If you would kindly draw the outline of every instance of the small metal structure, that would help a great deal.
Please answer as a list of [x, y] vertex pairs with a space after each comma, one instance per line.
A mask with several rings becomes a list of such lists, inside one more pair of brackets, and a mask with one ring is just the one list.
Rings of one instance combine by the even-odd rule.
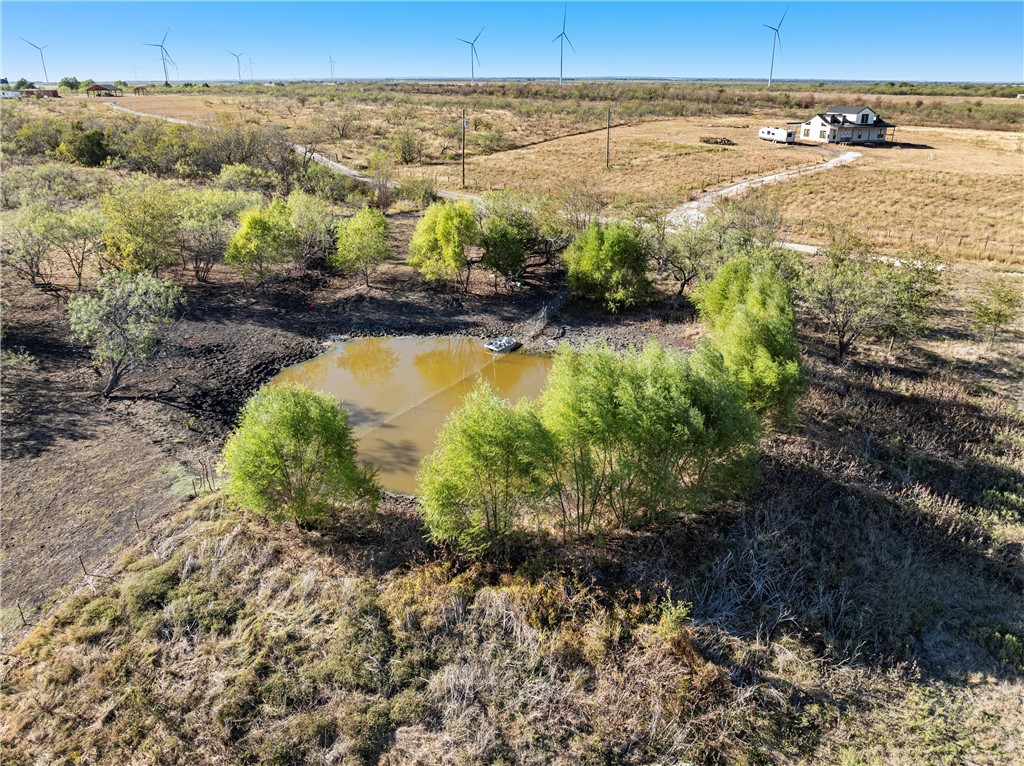
[[142, 96], [147, 95], [147, 88], [144, 86], [138, 86], [133, 88], [133, 94], [137, 96]]
[[520, 342], [513, 338], [508, 336], [504, 336], [491, 340], [483, 346], [490, 351], [497, 354], [503, 354], [513, 351], [521, 346]]

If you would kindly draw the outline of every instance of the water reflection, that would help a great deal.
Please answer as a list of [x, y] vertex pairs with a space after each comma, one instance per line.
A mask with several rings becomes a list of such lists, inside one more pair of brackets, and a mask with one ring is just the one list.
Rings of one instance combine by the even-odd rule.
[[480, 340], [454, 336], [425, 338], [361, 338], [336, 345], [314, 359], [283, 370], [273, 381], [294, 381], [336, 397], [347, 405], [363, 459], [379, 466], [382, 485], [395, 491], [413, 493], [419, 460], [433, 448], [437, 432], [450, 411], [458, 407], [480, 377], [487, 378], [500, 394], [512, 400], [535, 396], [542, 390], [551, 362], [549, 358], [517, 353], [496, 357], [485, 349]]
[[357, 384], [364, 387], [387, 381], [392, 375], [393, 371], [399, 360], [398, 353], [389, 346], [389, 339], [379, 337], [370, 337], [343, 344], [341, 352], [336, 355], [335, 363], [343, 369], [348, 371]]

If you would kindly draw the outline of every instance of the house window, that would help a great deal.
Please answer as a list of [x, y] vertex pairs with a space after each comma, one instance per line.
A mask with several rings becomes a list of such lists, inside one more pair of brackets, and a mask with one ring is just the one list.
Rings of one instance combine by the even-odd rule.
[[856, 135], [856, 137], [859, 141], [862, 137], [862, 132], [860, 131], [858, 131]]
[[809, 137], [810, 133], [810, 129], [808, 128], [804, 128], [803, 131], [803, 137]]
[[825, 130], [821, 130], [819, 134], [819, 138], [821, 139], [825, 139], [827, 135], [827, 131]]
[[860, 122], [865, 125], [868, 121], [868, 114], [862, 114], [860, 117]]
[[880, 130], [879, 132], [878, 130], [878, 139], [884, 139], [885, 137], [885, 132], [884, 130]]

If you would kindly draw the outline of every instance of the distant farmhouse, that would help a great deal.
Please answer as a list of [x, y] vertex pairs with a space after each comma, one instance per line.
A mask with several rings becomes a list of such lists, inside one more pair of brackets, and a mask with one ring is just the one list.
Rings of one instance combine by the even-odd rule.
[[888, 129], [895, 129], [896, 125], [884, 121], [870, 107], [862, 106], [839, 105], [831, 108], [824, 113], [815, 115], [802, 123], [791, 123], [799, 128], [798, 140], [826, 143], [874, 143], [888, 141]]

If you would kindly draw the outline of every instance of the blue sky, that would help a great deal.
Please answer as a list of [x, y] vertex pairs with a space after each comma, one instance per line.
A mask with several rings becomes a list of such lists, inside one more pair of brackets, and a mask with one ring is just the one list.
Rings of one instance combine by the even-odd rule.
[[[486, 26], [478, 44], [481, 77], [557, 77], [559, 46], [550, 41], [561, 29], [563, 4], [543, 2], [63, 2], [0, 2], [3, 76], [42, 80], [39, 54], [18, 37], [46, 46], [46, 66], [52, 81], [66, 75], [108, 80], [162, 80], [159, 52], [141, 43], [158, 42], [168, 27], [167, 48], [179, 65], [176, 80], [235, 79], [236, 64], [226, 50], [243, 51], [254, 60], [256, 79], [329, 77], [328, 50], [332, 51], [338, 78], [465, 77], [469, 75], [468, 47], [453, 38], [470, 38]], [[1024, 2], [800, 2], [793, 2], [781, 30], [784, 58], [776, 55], [775, 78], [1021, 82], [1024, 78]], [[569, 2], [567, 31], [578, 53], [565, 49], [565, 77], [653, 77], [762, 78], [767, 77], [773, 34], [761, 24], [776, 24], [786, 8], [786, 2], [608, 2]]]

